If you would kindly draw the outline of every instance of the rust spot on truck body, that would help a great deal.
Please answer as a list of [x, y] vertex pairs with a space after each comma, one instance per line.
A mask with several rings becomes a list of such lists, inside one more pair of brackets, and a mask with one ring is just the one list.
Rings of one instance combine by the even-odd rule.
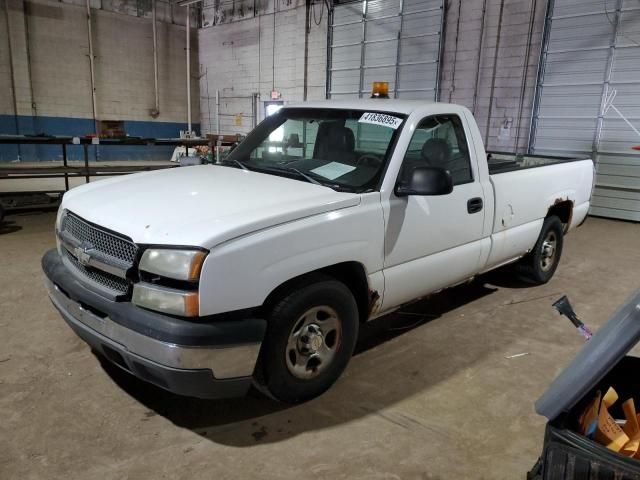
[[574, 201], [569, 199], [568, 197], [559, 197], [554, 200], [553, 205], [549, 209], [548, 214], [555, 213], [561, 220], [565, 225], [564, 229], [565, 233], [568, 231], [572, 221], [574, 206]]
[[368, 318], [369, 318], [379, 312], [381, 307], [381, 299], [379, 293], [375, 290], [369, 290], [369, 309]]

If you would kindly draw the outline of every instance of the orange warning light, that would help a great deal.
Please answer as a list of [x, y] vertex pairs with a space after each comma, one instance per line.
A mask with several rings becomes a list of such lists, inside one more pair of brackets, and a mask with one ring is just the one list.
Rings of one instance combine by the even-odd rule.
[[389, 82], [373, 82], [372, 93], [371, 98], [389, 98]]

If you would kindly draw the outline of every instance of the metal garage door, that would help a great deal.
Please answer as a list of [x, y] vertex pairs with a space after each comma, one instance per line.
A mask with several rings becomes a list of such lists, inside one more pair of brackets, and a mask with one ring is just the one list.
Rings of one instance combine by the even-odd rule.
[[[592, 155], [597, 163], [597, 185], [593, 196], [592, 214], [630, 220], [640, 221], [640, 152], [631, 148], [640, 145], [640, 136], [633, 129], [640, 130], [640, 0], [554, 0], [550, 4], [538, 86], [538, 92], [531, 139], [532, 150], [536, 153], [559, 153]], [[608, 101], [615, 91], [614, 108], [607, 109]], [[631, 125], [627, 124], [617, 113], [616, 109], [624, 115]]]
[[443, 15], [443, 0], [365, 0], [339, 4], [334, 7], [330, 20], [327, 94], [329, 98], [343, 98], [366, 97], [370, 94], [372, 81], [389, 81], [390, 97], [410, 99], [435, 99], [438, 91], [440, 50]]

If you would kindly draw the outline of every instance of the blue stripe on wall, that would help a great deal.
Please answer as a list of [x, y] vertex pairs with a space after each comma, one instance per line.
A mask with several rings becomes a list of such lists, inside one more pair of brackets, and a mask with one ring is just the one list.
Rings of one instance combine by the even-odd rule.
[[[12, 115], [0, 115], [0, 134], [16, 135], [14, 134], [33, 135], [43, 134], [50, 135], [83, 136], [94, 131], [93, 120], [81, 118], [17, 116], [19, 130], [16, 130], [16, 118]], [[89, 148], [89, 160], [109, 161], [130, 160], [169, 160], [175, 147], [167, 146], [98, 146]], [[62, 147], [53, 145], [23, 145], [19, 146], [11, 145], [0, 145], [0, 162], [8, 162], [17, 160], [26, 161], [43, 161], [62, 160]], [[186, 130], [188, 124], [176, 122], [158, 122], [125, 120], [124, 125], [127, 135], [151, 138], [174, 138], [179, 137], [180, 130]], [[83, 160], [83, 150], [81, 146], [67, 146], [68, 160]], [[200, 124], [192, 124], [193, 129], [199, 131]]]

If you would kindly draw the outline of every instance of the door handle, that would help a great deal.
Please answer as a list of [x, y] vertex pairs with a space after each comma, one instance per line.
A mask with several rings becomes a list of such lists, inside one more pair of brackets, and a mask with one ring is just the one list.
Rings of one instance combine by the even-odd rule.
[[483, 202], [482, 198], [478, 197], [474, 197], [476, 198], [469, 199], [467, 203], [467, 209], [469, 214], [473, 214], [481, 211], [483, 207]]

